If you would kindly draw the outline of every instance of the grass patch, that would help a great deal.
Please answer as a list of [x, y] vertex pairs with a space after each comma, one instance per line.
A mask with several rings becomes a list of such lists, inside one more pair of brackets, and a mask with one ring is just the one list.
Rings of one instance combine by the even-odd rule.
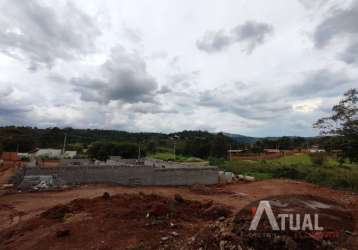
[[271, 160], [247, 161], [233, 160], [235, 161], [218, 161], [219, 167], [223, 170], [232, 172], [236, 174], [244, 174], [254, 176], [260, 180], [274, 178], [287, 178], [297, 180], [303, 180], [311, 183], [328, 186], [334, 188], [350, 190], [358, 192], [358, 165], [350, 164], [343, 164], [341, 165], [333, 159], [328, 159], [321, 165], [317, 165], [313, 163], [308, 155], [294, 155]]
[[252, 172], [246, 172], [248, 173], [243, 173], [243, 175], [246, 175], [255, 177], [255, 179], [260, 180], [272, 179], [273, 177], [274, 176], [270, 173], [266, 173]]

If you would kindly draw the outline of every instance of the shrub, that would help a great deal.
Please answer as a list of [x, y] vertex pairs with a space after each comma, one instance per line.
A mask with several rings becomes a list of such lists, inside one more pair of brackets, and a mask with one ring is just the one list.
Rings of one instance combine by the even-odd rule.
[[328, 161], [328, 157], [326, 153], [321, 152], [319, 153], [312, 153], [309, 155], [313, 164], [318, 165], [322, 165]]
[[284, 178], [297, 179], [301, 179], [305, 177], [305, 174], [297, 169], [296, 166], [284, 166], [280, 167], [273, 169], [273, 176], [277, 178]]
[[[134, 143], [120, 142], [121, 143], [103, 142], [97, 142], [92, 144], [89, 148], [87, 153], [91, 159], [106, 160], [112, 155], [121, 156], [124, 158], [134, 158], [138, 157], [138, 145]], [[145, 156], [145, 152], [142, 147], [141, 150], [141, 157]]]
[[225, 160], [223, 158], [209, 157], [209, 165], [216, 166], [220, 166], [224, 164]]

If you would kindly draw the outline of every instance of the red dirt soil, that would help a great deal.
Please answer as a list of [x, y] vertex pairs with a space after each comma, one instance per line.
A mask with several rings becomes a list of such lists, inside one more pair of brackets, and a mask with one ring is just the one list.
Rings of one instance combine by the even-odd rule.
[[[343, 245], [346, 249], [358, 249], [357, 223], [358, 219], [358, 196], [352, 193], [333, 190], [301, 182], [285, 180], [269, 180], [251, 183], [237, 183], [225, 186], [201, 187], [127, 187], [100, 185], [84, 186], [53, 192], [23, 193], [11, 193], [0, 196], [0, 249], [200, 249], [228, 249], [241, 241], [231, 234], [235, 214], [246, 206], [258, 200], [273, 196], [285, 195], [283, 196], [310, 195], [324, 199], [350, 210], [353, 216], [355, 229], [349, 228], [346, 241]], [[231, 218], [224, 219], [229, 216], [228, 207], [231, 211]], [[110, 194], [104, 196], [105, 191]]]
[[17, 165], [21, 165], [21, 163], [20, 162], [10, 161], [7, 161], [3, 162], [2, 166], [0, 166], [0, 186], [8, 183], [10, 178], [15, 174], [16, 168]]
[[222, 206], [185, 200], [178, 195], [173, 199], [165, 198], [154, 194], [150, 195], [140, 194], [124, 194], [111, 196], [106, 193], [101, 197], [90, 199], [77, 199], [65, 205], [58, 205], [45, 211], [38, 216], [1, 232], [0, 237], [2, 249], [122, 249], [138, 249], [178, 249], [183, 245], [182, 240], [190, 237], [204, 225], [221, 217], [225, 218], [231, 215], [230, 209]]

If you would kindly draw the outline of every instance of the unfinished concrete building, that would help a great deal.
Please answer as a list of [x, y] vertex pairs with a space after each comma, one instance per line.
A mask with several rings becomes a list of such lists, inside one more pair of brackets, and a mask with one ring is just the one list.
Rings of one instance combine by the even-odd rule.
[[23, 181], [19, 187], [25, 187], [39, 185], [44, 182], [49, 186], [77, 185], [84, 184], [93, 184], [97, 183], [127, 185], [169, 186], [184, 185], [192, 185], [197, 184], [210, 185], [218, 183], [218, 168], [213, 166], [194, 166], [168, 162], [146, 160], [142, 161], [132, 160], [121, 160], [114, 162], [109, 162], [113, 164], [97, 165], [86, 161], [72, 160], [63, 161], [61, 165], [55, 168], [37, 167], [31, 165], [23, 169]]

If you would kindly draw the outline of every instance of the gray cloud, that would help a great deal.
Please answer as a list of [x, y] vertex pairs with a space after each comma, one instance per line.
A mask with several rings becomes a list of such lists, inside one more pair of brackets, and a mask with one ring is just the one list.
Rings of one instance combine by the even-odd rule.
[[252, 85], [248, 85], [242, 82], [229, 85], [222, 85], [221, 87], [205, 91], [200, 93], [198, 99], [198, 105], [208, 107], [216, 108], [221, 111], [232, 113], [246, 119], [266, 121], [279, 117], [283, 117], [292, 113], [294, 104], [299, 107], [297, 103], [313, 98], [323, 98], [327, 99], [341, 95], [347, 89], [353, 86], [354, 82], [352, 78], [347, 75], [345, 71], [333, 71], [326, 69], [303, 73], [303, 79], [299, 82], [295, 84], [291, 84], [280, 87], [271, 87], [268, 89], [263, 86]]
[[325, 4], [326, 4], [330, 1], [328, 0], [299, 0], [299, 2], [305, 7], [303, 8], [309, 9], [321, 7]]
[[353, 42], [339, 55], [339, 59], [340, 59], [345, 62], [349, 64], [358, 64], [358, 40], [357, 42]]
[[236, 43], [241, 43], [244, 51], [249, 54], [258, 46], [263, 43], [268, 36], [273, 33], [273, 27], [269, 24], [252, 21], [247, 21], [245, 24], [239, 25], [234, 28], [229, 32], [224, 31], [226, 30], [213, 31], [207, 32], [196, 44], [198, 49], [202, 50], [209, 53], [221, 51], [232, 45]]
[[358, 33], [358, 1], [354, 1], [351, 7], [347, 9], [343, 10], [336, 10], [327, 18], [317, 26], [314, 33], [314, 38], [316, 48], [321, 48], [325, 46], [335, 37], [341, 37], [343, 36], [350, 37]]
[[265, 90], [252, 89], [246, 92], [239, 92], [239, 88], [235, 85], [230, 87], [224, 87], [205, 91], [200, 93], [198, 104], [202, 106], [213, 107], [225, 112], [229, 112], [244, 118], [254, 120], [266, 120], [281, 116], [283, 115], [292, 109], [288, 103], [283, 101], [274, 94], [268, 96]]
[[129, 103], [142, 102], [155, 102], [154, 95], [158, 87], [157, 83], [153, 77], [149, 75], [146, 69], [146, 63], [135, 53], [130, 53], [120, 46], [118, 46], [111, 51], [111, 58], [106, 61], [102, 67], [104, 79], [93, 79], [85, 77], [79, 78], [74, 78], [70, 81], [74, 86], [75, 91], [79, 92], [83, 101], [92, 101], [106, 103], [112, 100], [118, 100]]
[[357, 64], [358, 48], [357, 50], [358, 40], [358, 1], [353, 1], [352, 5], [346, 9], [336, 9], [325, 19], [316, 27], [313, 38], [314, 38], [315, 47], [320, 49], [326, 46], [335, 38], [348, 40], [348, 45], [338, 57], [341, 60], [349, 64]]
[[127, 110], [131, 112], [137, 113], [148, 114], [158, 114], [163, 113], [170, 114], [174, 114], [178, 113], [178, 111], [173, 109], [167, 109], [163, 108], [160, 104], [147, 103], [143, 103], [139, 102], [141, 103], [136, 103], [131, 105]]
[[203, 37], [199, 40], [198, 40], [196, 44], [198, 49], [205, 51], [209, 53], [214, 52], [221, 51], [234, 43], [233, 37], [225, 32], [224, 30], [221, 30], [217, 31], [209, 31], [205, 33]]
[[26, 59], [29, 63], [29, 70], [35, 70], [41, 65], [51, 67], [57, 59], [70, 60], [82, 55], [92, 52], [94, 49], [94, 40], [100, 33], [90, 17], [68, 2], [62, 10], [55, 10], [39, 1], [35, 0], [8, 0], [2, 2], [0, 7], [2, 14], [0, 18], [0, 51], [16, 59]]
[[26, 121], [26, 117], [24, 115], [28, 112], [32, 110], [31, 106], [28, 105], [17, 100], [13, 98], [12, 94], [14, 93], [14, 89], [9, 87], [1, 89], [0, 90], [0, 123], [3, 124], [11, 124], [15, 122], [17, 123], [21, 123]]
[[344, 89], [348, 88], [347, 85], [353, 81], [343, 72], [333, 72], [327, 69], [323, 69], [317, 71], [306, 73], [303, 82], [298, 84], [292, 85], [288, 88], [288, 95], [291, 96], [301, 97], [318, 96], [318, 95], [323, 96], [328, 96], [337, 95], [337, 93], [343, 93]]
[[167, 94], [172, 92], [172, 89], [167, 86], [163, 85], [164, 86], [160, 86], [162, 87], [155, 93], [160, 94]]
[[126, 27], [125, 27], [123, 31], [124, 35], [127, 39], [133, 43], [138, 43], [142, 42], [142, 38], [139, 31], [138, 30]]
[[188, 72], [177, 72], [168, 76], [168, 82], [173, 86], [181, 87], [182, 88], [186, 88], [190, 86], [196, 82], [200, 74], [200, 71], [192, 71]]
[[67, 83], [67, 79], [63, 76], [59, 74], [55, 73], [51, 73], [46, 77], [50, 80], [56, 83], [63, 84]]

